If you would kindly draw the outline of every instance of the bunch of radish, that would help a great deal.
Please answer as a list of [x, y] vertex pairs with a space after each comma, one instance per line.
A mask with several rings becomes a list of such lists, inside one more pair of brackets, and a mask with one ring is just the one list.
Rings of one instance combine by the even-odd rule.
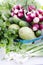
[[26, 21], [29, 23], [34, 23], [30, 25], [32, 25], [33, 32], [34, 31], [35, 31], [43, 29], [43, 22], [42, 24], [43, 20], [43, 10], [37, 10], [34, 6], [30, 5], [28, 8], [28, 11], [25, 15]]
[[[39, 9], [36, 9], [36, 7], [32, 5], [29, 5], [27, 9], [28, 9], [28, 11], [24, 11], [26, 10], [20, 5], [16, 5], [15, 7], [14, 5], [11, 11], [11, 16], [16, 16], [21, 19], [24, 17], [26, 22], [28, 22], [29, 25], [30, 23], [30, 28], [34, 31], [36, 36], [40, 36], [41, 35], [41, 31], [43, 28], [43, 10]], [[36, 35], [36, 33], [37, 33], [37, 34]]]
[[24, 10], [22, 6], [20, 5], [16, 5], [15, 7], [14, 5], [11, 11], [11, 15], [14, 16], [16, 15], [18, 18], [22, 18], [24, 15]]

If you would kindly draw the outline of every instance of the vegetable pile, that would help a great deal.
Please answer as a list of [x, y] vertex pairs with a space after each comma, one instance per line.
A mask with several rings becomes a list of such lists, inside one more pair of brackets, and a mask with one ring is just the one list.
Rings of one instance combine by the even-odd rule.
[[[41, 36], [41, 30], [43, 29], [43, 10], [37, 10], [35, 6], [31, 5], [28, 6], [27, 10], [26, 9], [25, 10], [23, 6], [20, 5], [16, 5], [12, 7], [12, 9], [10, 11], [8, 10], [8, 11], [4, 11], [4, 10], [3, 11], [0, 11], [0, 42], [1, 44], [7, 44], [7, 46], [8, 47], [7, 50], [9, 50], [10, 49], [10, 50], [14, 50], [15, 52], [16, 50], [15, 51], [13, 46], [15, 45], [15, 46], [19, 46], [19, 48], [22, 48], [20, 47], [21, 46], [21, 43], [19, 42], [18, 43], [15, 41], [16, 39], [25, 39], [25, 40], [30, 40], [35, 38]], [[11, 47], [12, 47], [12, 48]], [[11, 48], [11, 49], [10, 48]], [[15, 49], [16, 49], [16, 48]]]
[[[27, 27], [31, 28], [34, 33], [35, 36], [38, 37], [41, 35], [41, 31], [43, 28], [43, 10], [38, 9], [37, 10], [35, 6], [31, 5], [28, 6], [27, 10], [26, 10], [20, 5], [16, 5], [15, 7], [14, 5], [11, 11], [11, 16], [14, 17], [15, 16], [22, 20], [23, 20], [23, 21], [21, 21], [20, 20], [19, 25], [21, 25], [23, 27], [24, 26], [27, 21], [28, 25]], [[30, 34], [28, 33], [26, 33], [28, 34], [23, 36], [26, 36]], [[20, 35], [24, 33], [27, 34], [24, 32], [22, 33], [20, 33]], [[23, 22], [24, 20], [25, 23], [23, 23]], [[25, 25], [25, 27], [26, 27], [26, 26]], [[24, 29], [25, 29], [25, 28], [24, 27]], [[28, 29], [28, 31], [29, 31], [29, 30]], [[22, 37], [22, 39], [23, 39], [23, 38]]]

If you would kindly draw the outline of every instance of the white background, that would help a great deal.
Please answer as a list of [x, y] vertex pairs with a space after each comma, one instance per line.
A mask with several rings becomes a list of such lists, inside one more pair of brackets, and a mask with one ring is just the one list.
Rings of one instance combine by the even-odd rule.
[[43, 5], [43, 0], [35, 0], [38, 2], [42, 5]]

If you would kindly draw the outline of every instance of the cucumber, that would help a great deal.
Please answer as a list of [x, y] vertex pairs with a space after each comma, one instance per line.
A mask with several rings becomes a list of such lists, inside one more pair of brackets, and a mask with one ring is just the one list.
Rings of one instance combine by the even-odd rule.
[[19, 24], [20, 19], [16, 17], [11, 17], [10, 19], [9, 17], [9, 22], [12, 23]]
[[37, 30], [39, 31], [36, 31], [36, 35], [37, 37], [41, 36], [41, 30]]
[[24, 21], [20, 20], [19, 25], [20, 27], [24, 27], [28, 26], [28, 23]]

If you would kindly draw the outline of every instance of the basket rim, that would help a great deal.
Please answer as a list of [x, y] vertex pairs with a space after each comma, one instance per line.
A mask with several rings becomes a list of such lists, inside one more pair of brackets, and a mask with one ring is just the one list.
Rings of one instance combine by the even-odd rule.
[[43, 39], [43, 36], [41, 36], [34, 39], [28, 40], [17, 39], [16, 41], [19, 42], [24, 43], [28, 43], [37, 41], [41, 39]]

